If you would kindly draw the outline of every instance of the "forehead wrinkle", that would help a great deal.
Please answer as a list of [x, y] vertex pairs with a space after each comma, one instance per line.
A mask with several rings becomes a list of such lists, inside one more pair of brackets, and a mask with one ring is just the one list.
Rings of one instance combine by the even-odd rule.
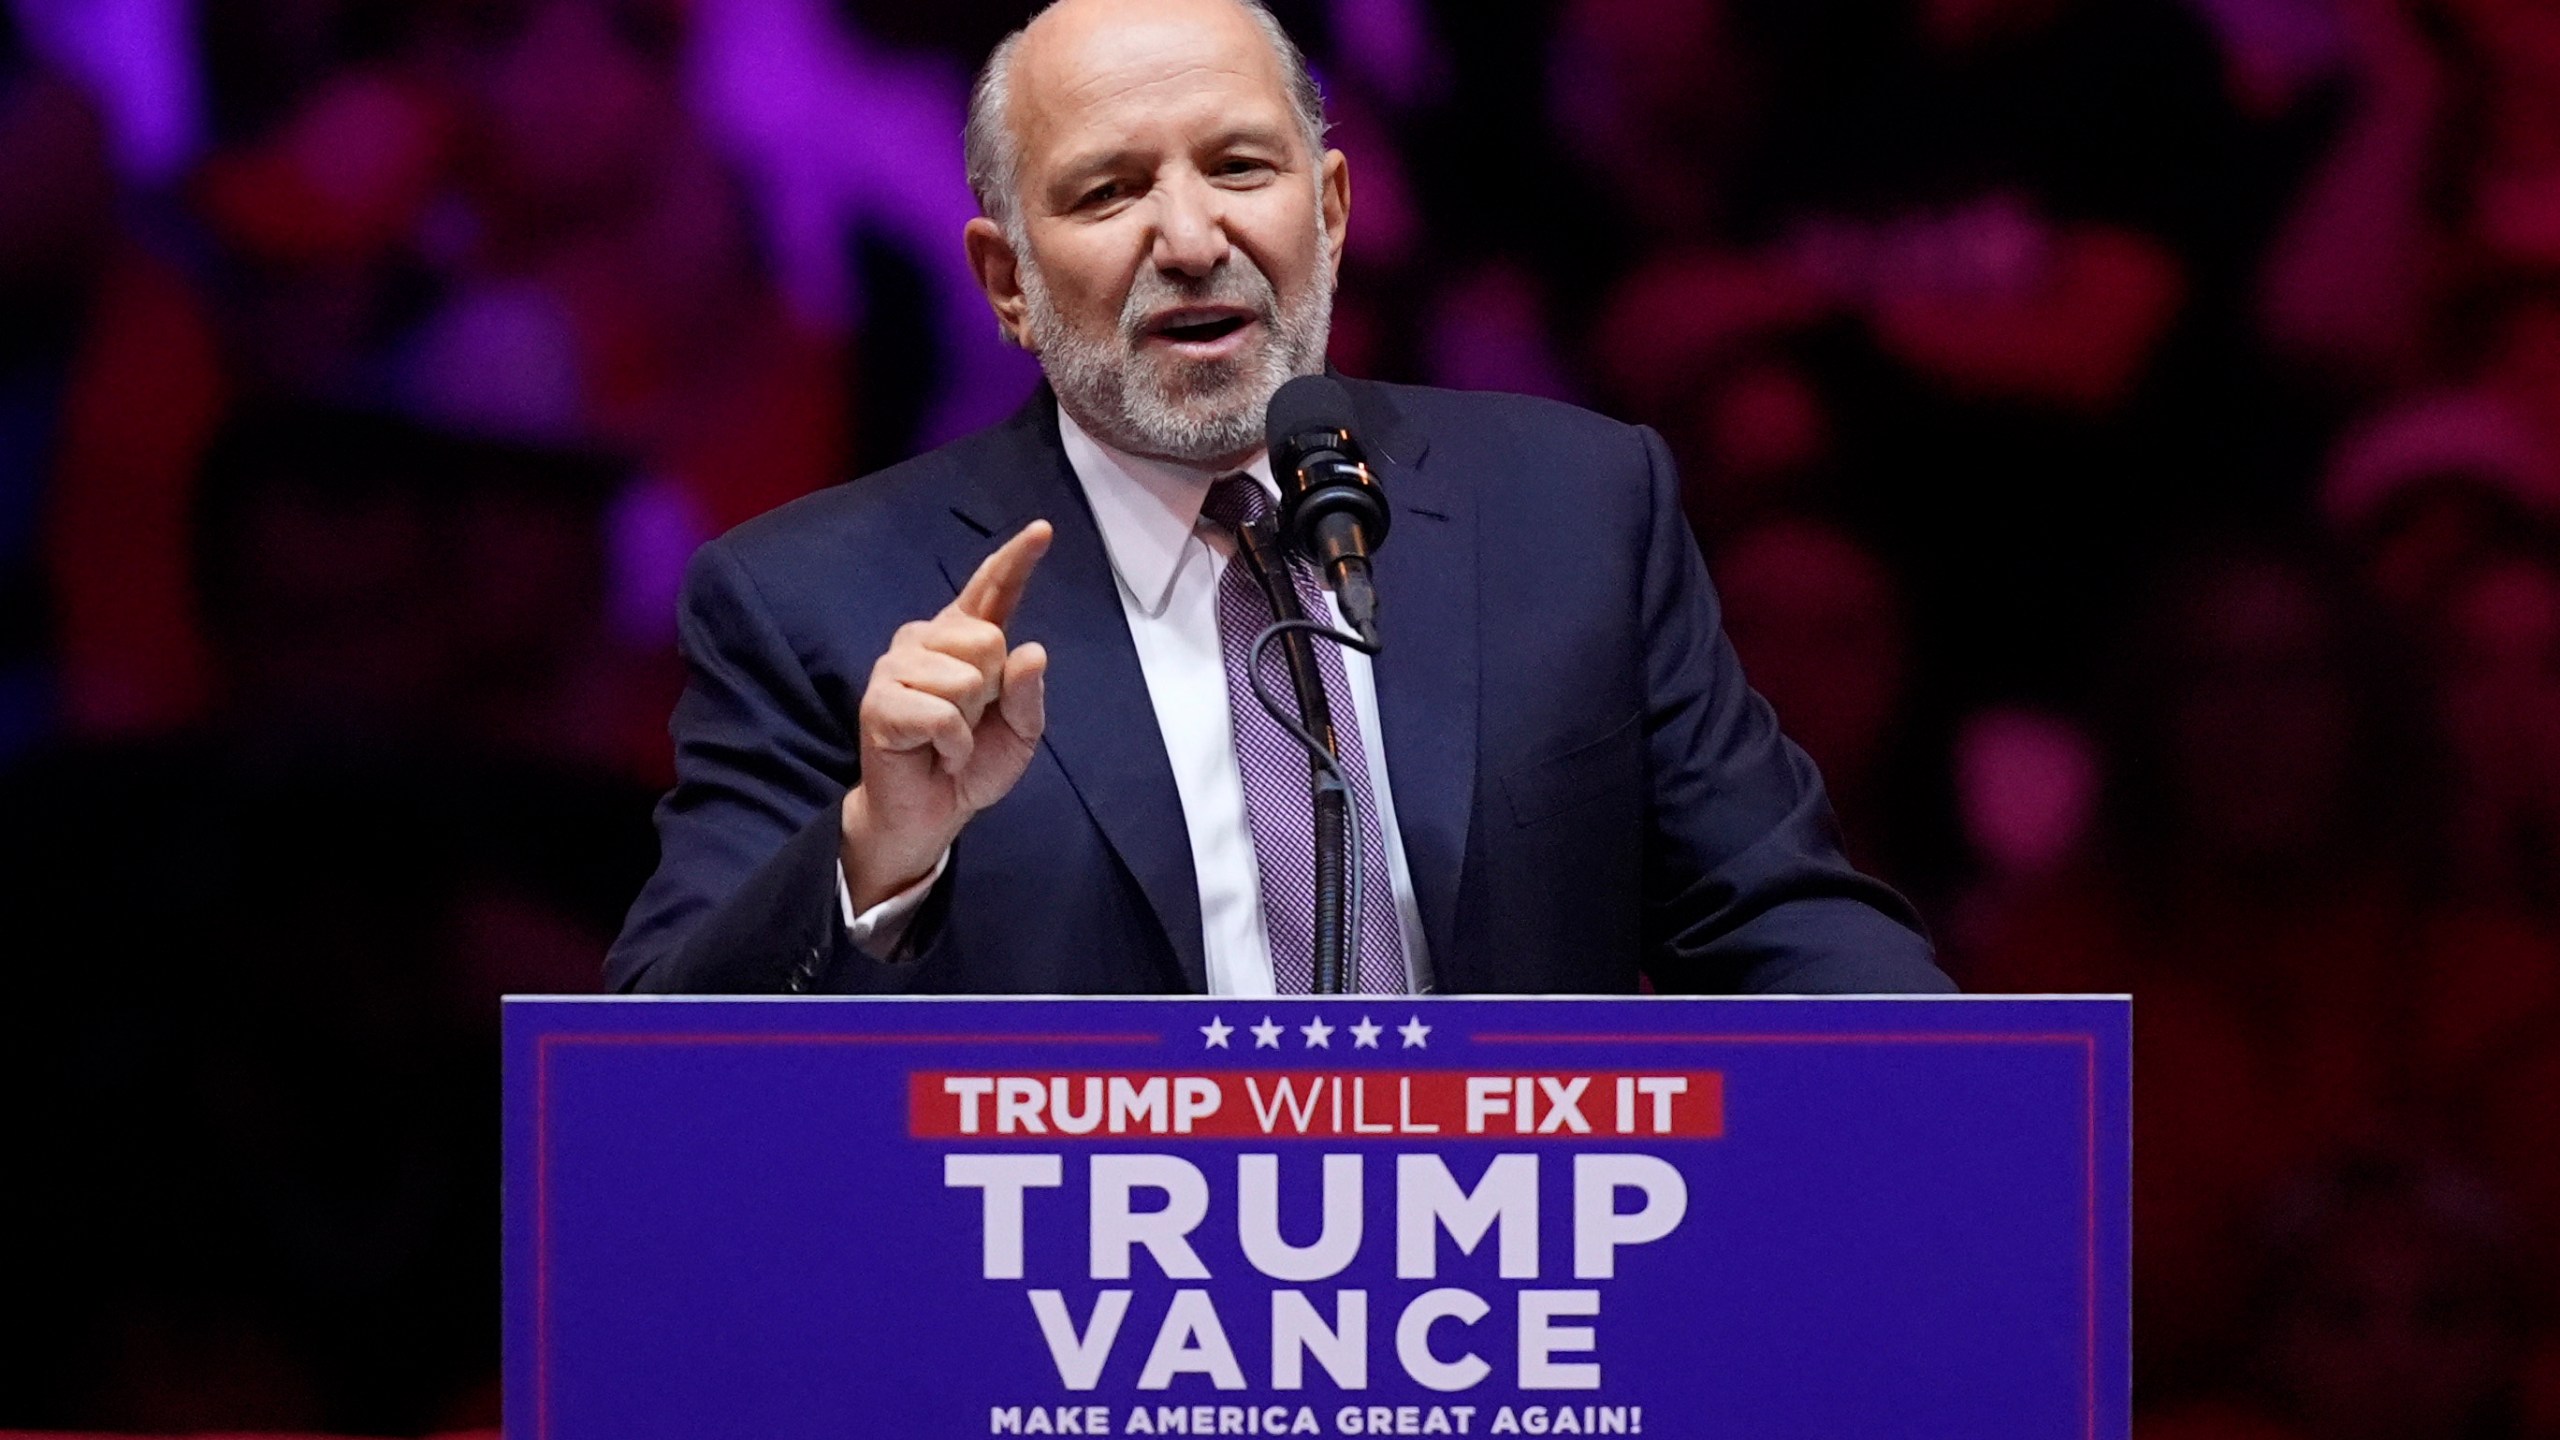
[[[1265, 140], [1288, 146], [1297, 131], [1284, 108], [1267, 115], [1255, 115], [1227, 98], [1203, 96], [1190, 92], [1167, 98], [1153, 97], [1160, 85], [1177, 85], [1184, 77], [1168, 77], [1102, 96], [1084, 106], [1079, 120], [1058, 122], [1050, 148], [1059, 157], [1051, 168], [1062, 174], [1085, 170], [1104, 162], [1155, 148], [1140, 134], [1158, 116], [1180, 127], [1182, 144], [1171, 148], [1185, 149], [1203, 140], [1231, 143], [1241, 140]], [[1212, 125], [1186, 125], [1182, 109], [1213, 102], [1215, 109]], [[1117, 118], [1133, 110], [1148, 120], [1135, 127], [1117, 122]], [[1091, 137], [1095, 130], [1106, 132], [1100, 139]]]
[[[1107, 105], [1120, 96], [1133, 99], [1146, 92], [1190, 87], [1202, 77], [1232, 77], [1251, 83], [1258, 78], [1232, 63], [1195, 60], [1174, 70], [1158, 72], [1133, 62], [1114, 67], [1123, 74], [1096, 74], [1068, 88], [1060, 103], [1090, 106]], [[1124, 72], [1143, 68], [1148, 72], [1131, 77]]]

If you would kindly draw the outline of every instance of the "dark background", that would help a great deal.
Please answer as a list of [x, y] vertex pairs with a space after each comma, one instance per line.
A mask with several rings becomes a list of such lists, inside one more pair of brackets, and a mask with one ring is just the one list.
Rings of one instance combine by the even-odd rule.
[[[1751, 675], [1829, 777], [1856, 857], [1916, 897], [1967, 988], [2138, 996], [2138, 1362], [2143, 1440], [2560, 1437], [2552, 1242], [2560, 1228], [2560, 123], [2560, 4], [2552, 0], [1307, 0], [1279, 7], [1317, 59], [1357, 193], [1334, 355], [1356, 375], [1565, 396], [1665, 431]], [[0, 1425], [412, 1434], [495, 1423], [495, 996], [594, 988], [603, 951], [654, 855], [647, 808], [667, 777], [674, 582], [693, 546], [750, 515], [1003, 415], [1030, 387], [961, 269], [959, 129], [967, 74], [1022, 0], [16, 0], [0, 13], [0, 1146]]]

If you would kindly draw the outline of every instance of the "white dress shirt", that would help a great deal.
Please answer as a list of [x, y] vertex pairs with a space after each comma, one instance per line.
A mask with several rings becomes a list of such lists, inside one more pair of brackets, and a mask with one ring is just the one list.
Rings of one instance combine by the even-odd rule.
[[[1213, 995], [1273, 995], [1273, 970], [1262, 913], [1261, 884], [1235, 748], [1217, 606], [1218, 585], [1234, 553], [1232, 536], [1200, 516], [1209, 488], [1226, 472], [1202, 471], [1124, 454], [1095, 440], [1060, 409], [1060, 438], [1103, 539], [1183, 811], [1200, 901], [1208, 988]], [[1411, 989], [1428, 990], [1430, 970], [1392, 795], [1371, 659], [1346, 647], [1341, 651], [1382, 836]], [[875, 955], [887, 952], [943, 871], [941, 866], [916, 886], [857, 917], [840, 877], [840, 899], [853, 940]], [[1267, 455], [1246, 471], [1277, 501]], [[1328, 594], [1328, 617], [1337, 628], [1345, 622]]]

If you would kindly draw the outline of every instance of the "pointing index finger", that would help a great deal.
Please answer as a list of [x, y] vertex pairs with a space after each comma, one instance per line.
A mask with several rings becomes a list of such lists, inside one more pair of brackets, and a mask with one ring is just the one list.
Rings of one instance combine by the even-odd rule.
[[953, 603], [956, 611], [1001, 627], [1008, 625], [1032, 574], [1054, 539], [1054, 530], [1046, 520], [1033, 521], [982, 562]]

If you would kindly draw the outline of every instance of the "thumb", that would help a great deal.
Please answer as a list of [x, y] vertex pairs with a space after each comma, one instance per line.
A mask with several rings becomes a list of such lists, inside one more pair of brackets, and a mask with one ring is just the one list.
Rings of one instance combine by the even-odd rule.
[[1000, 709], [1006, 725], [1025, 743], [1036, 742], [1045, 731], [1045, 677], [1049, 659], [1044, 646], [1035, 642], [1018, 647], [1007, 658], [1002, 675]]

